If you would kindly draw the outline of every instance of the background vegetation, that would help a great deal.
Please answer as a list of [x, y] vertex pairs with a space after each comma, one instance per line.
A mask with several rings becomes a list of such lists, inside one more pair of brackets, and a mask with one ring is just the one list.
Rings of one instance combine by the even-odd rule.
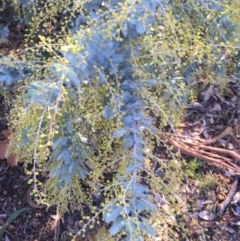
[[[178, 158], [160, 137], [163, 129], [172, 133], [184, 114], [186, 104], [196, 100], [200, 92], [210, 83], [220, 86], [224, 91], [227, 76], [232, 73], [238, 73], [240, 1], [186, 0], [144, 0], [140, 1], [126, 0], [109, 0], [74, 1], [68, 0], [44, 1], [5, 1], [1, 4], [1, 12], [7, 11], [12, 12], [11, 19], [0, 19], [0, 38], [2, 47], [10, 42], [11, 24], [15, 21], [20, 25], [16, 31], [24, 36], [25, 45], [0, 59], [2, 65], [0, 77], [2, 91], [12, 91], [13, 85], [15, 89], [14, 99], [10, 99], [11, 109], [8, 123], [14, 131], [8, 151], [16, 156], [16, 160], [32, 167], [31, 176], [35, 195], [43, 204], [56, 205], [60, 213], [87, 204], [90, 208], [91, 215], [86, 215], [82, 230], [71, 235], [87, 235], [88, 230], [96, 228], [102, 220], [108, 225], [110, 234], [114, 240], [151, 240], [155, 237], [174, 240], [176, 230], [184, 229], [184, 224], [177, 221], [177, 216], [182, 213], [181, 185], [184, 177]], [[160, 146], [168, 148], [169, 158], [162, 158], [154, 151]], [[170, 207], [167, 211], [158, 207], [161, 202], [167, 202]]]

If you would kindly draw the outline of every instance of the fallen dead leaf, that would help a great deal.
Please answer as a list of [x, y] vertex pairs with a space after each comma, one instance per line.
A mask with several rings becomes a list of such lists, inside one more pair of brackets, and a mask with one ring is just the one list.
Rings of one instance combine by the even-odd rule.
[[197, 210], [201, 210], [204, 206], [208, 204], [212, 204], [214, 202], [211, 200], [204, 200], [200, 199], [198, 200], [197, 200], [194, 206]]
[[227, 88], [226, 91], [229, 96], [233, 97], [234, 95], [233, 91], [229, 88]]
[[232, 234], [235, 234], [236, 233], [235, 230], [226, 225], [220, 225], [220, 228], [227, 231], [228, 232]]
[[231, 224], [235, 225], [240, 226], [240, 221], [236, 221], [238, 222], [231, 222]]
[[231, 76], [230, 74], [229, 81], [231, 83], [237, 83], [238, 81], [238, 77], [232, 74]]
[[231, 211], [233, 212], [235, 216], [240, 217], [240, 206], [234, 205], [231, 206]]
[[221, 201], [225, 199], [226, 196], [225, 193], [221, 193], [223, 192], [217, 194], [217, 198]]
[[190, 216], [191, 215], [186, 214], [185, 213], [183, 217], [187, 227], [189, 230], [191, 234], [199, 234], [203, 231], [202, 230], [199, 224], [198, 225], [198, 221]]
[[7, 235], [6, 233], [4, 241], [10, 241], [10, 240]]
[[165, 212], [166, 213], [167, 213], [174, 221], [175, 219], [171, 213], [170, 211], [169, 204], [164, 198], [162, 198], [160, 194], [156, 192], [154, 192], [155, 198], [156, 201]]
[[203, 132], [203, 135], [205, 139], [209, 139], [208, 129], [207, 131], [206, 128]]
[[12, 167], [16, 165], [17, 163], [16, 164], [16, 159], [15, 155], [11, 154], [10, 154], [7, 159], [6, 156], [6, 151], [9, 144], [9, 138], [11, 134], [11, 132], [9, 129], [5, 130], [4, 130], [1, 132], [5, 139], [4, 140], [0, 142], [0, 159], [5, 159], [6, 157], [7, 161], [7, 165], [8, 167]]
[[221, 101], [225, 101], [221, 94], [220, 93], [219, 88], [218, 87], [214, 87], [214, 92], [215, 96], [217, 96]]
[[214, 85], [210, 85], [210, 87], [206, 90], [202, 92], [202, 93], [204, 97], [204, 102], [207, 102], [210, 98], [211, 97], [215, 94], [215, 89]]
[[236, 193], [233, 198], [232, 203], [233, 204], [237, 204], [240, 200], [240, 192], [239, 191], [237, 192]]
[[215, 222], [213, 221], [204, 221], [206, 220], [202, 221], [198, 224], [202, 225], [200, 226], [206, 228], [211, 228], [215, 226]]
[[[8, 231], [13, 231], [15, 228], [13, 225], [9, 224], [7, 228]], [[2, 226], [6, 223], [4, 221], [0, 219], [0, 226]]]
[[213, 212], [206, 210], [199, 212], [198, 215], [201, 219], [208, 221], [211, 221], [215, 219], [216, 217], [216, 216]]
[[222, 110], [221, 105], [219, 103], [215, 103], [213, 107], [213, 109], [212, 107], [210, 111], [212, 112], [214, 111], [218, 111], [218, 112]]

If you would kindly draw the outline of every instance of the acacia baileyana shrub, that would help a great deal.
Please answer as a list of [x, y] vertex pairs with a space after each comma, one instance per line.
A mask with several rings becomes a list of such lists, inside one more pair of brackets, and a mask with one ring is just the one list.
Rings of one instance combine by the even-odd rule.
[[[69, 1], [66, 6], [63, 0], [44, 5], [41, 12], [37, 11], [32, 19], [41, 18], [42, 14], [50, 18], [60, 13], [64, 16], [61, 20], [64, 26], [65, 36], [43, 34], [38, 35], [38, 43], [30, 42], [20, 56], [14, 58], [15, 68], [22, 69], [21, 78], [15, 78], [16, 82], [25, 81], [11, 112], [10, 122], [15, 131], [8, 152], [16, 155], [21, 162], [33, 164], [32, 177], [41, 198], [41, 191], [46, 190], [46, 202], [50, 205], [57, 205], [61, 213], [70, 208], [86, 204], [90, 207], [92, 215], [88, 216], [83, 231], [101, 214], [104, 222], [108, 224], [110, 235], [127, 240], [152, 240], [154, 236], [165, 237], [165, 240], [174, 238], [174, 232], [169, 232], [167, 225], [176, 225], [175, 216], [181, 212], [179, 200], [182, 175], [177, 159], [172, 154], [170, 160], [161, 159], [154, 153], [154, 146], [163, 144], [159, 138], [162, 128], [167, 126], [174, 129], [184, 112], [184, 108], [199, 82], [200, 77], [208, 76], [207, 82], [214, 81], [224, 87], [226, 75], [235, 68], [234, 63], [229, 61], [237, 54], [239, 43], [238, 31], [239, 5], [238, 1], [227, 2], [221, 1], [164, 1], [160, 0], [124, 1]], [[167, 213], [158, 208], [164, 197], [169, 202], [169, 209]], [[38, 172], [47, 177], [46, 183], [39, 183]], [[160, 171], [161, 175], [153, 170], [155, 164]], [[28, 33], [35, 33], [33, 25]], [[11, 72], [5, 72], [1, 74], [11, 76]], [[4, 59], [10, 65], [11, 59]], [[183, 228], [178, 223], [177, 228]]]

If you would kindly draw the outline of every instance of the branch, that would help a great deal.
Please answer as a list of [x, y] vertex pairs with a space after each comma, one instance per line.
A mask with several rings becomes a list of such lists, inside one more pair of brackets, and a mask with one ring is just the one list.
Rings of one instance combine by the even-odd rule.
[[227, 127], [226, 129], [217, 136], [209, 140], [199, 139], [197, 139], [205, 144], [212, 144], [216, 143], [219, 139], [225, 138], [224, 137], [231, 134], [232, 132], [232, 127]]
[[[234, 163], [233, 164], [229, 158], [229, 161], [226, 157], [223, 161], [221, 156], [218, 157], [220, 158], [213, 158], [206, 155], [201, 154], [199, 150], [190, 150], [186, 147], [183, 146], [176, 141], [167, 136], [163, 134], [161, 134], [161, 139], [165, 141], [169, 144], [173, 146], [175, 152], [180, 152], [180, 154], [193, 157], [196, 157], [202, 160], [204, 160], [212, 164], [213, 163], [218, 164], [232, 170], [237, 172], [240, 173], [240, 167], [236, 166]], [[211, 146], [210, 148], [212, 148]]]
[[225, 199], [219, 206], [218, 215], [221, 216], [222, 216], [226, 209], [229, 204], [234, 196], [237, 190], [238, 185], [239, 177], [237, 174], [234, 178], [234, 180], [231, 186], [230, 190]]

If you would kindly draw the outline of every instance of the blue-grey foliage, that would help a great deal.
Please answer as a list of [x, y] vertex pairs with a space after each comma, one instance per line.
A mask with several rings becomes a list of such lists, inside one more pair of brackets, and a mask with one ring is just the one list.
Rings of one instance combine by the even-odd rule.
[[[85, 39], [74, 37], [83, 50], [74, 53], [66, 50], [61, 51], [62, 56], [69, 61], [67, 65], [56, 61], [50, 71], [59, 79], [58, 83], [55, 87], [48, 86], [39, 82], [34, 82], [29, 86], [29, 90], [25, 99], [31, 103], [52, 106], [58, 95], [60, 82], [66, 86], [68, 90], [74, 89], [79, 93], [83, 95], [82, 86], [90, 83], [95, 79], [99, 79], [99, 85], [106, 85], [110, 75], [113, 83], [115, 82], [115, 86], [120, 85], [119, 93], [111, 93], [110, 99], [106, 99], [105, 109], [102, 115], [108, 119], [113, 119], [121, 113], [123, 115], [122, 119], [123, 127], [115, 132], [114, 136], [123, 140], [123, 146], [125, 150], [131, 150], [132, 161], [128, 164], [126, 177], [120, 177], [119, 181], [126, 195], [125, 200], [127, 206], [123, 205], [116, 208], [115, 204], [111, 204], [111, 208], [107, 209], [104, 218], [106, 223], [111, 224], [110, 232], [112, 236], [124, 229], [128, 234], [125, 240], [141, 240], [142, 233], [153, 235], [155, 233], [148, 222], [148, 217], [156, 211], [156, 207], [153, 203], [148, 201], [150, 193], [149, 187], [138, 182], [138, 174], [144, 170], [144, 155], [143, 150], [145, 145], [144, 136], [144, 131], [149, 130], [154, 131], [151, 117], [147, 117], [145, 111], [148, 107], [144, 102], [141, 96], [141, 90], [156, 86], [157, 80], [153, 79], [142, 79], [133, 75], [134, 69], [131, 62], [131, 57], [138, 57], [139, 46], [129, 46], [130, 41], [139, 37], [143, 37], [150, 31], [149, 27], [156, 22], [155, 16], [149, 14], [149, 11], [155, 11], [162, 15], [162, 9], [157, 10], [160, 2], [151, 0], [135, 4], [136, 11], [129, 13], [129, 20], [126, 20], [122, 29], [122, 40], [119, 41], [113, 38], [106, 39], [104, 35], [100, 30], [105, 27], [96, 25], [96, 30], [92, 29], [90, 36]], [[91, 149], [87, 148], [85, 143], [74, 145], [77, 135], [72, 133], [71, 126], [73, 123], [66, 119], [66, 123], [62, 125], [60, 132], [65, 132], [65, 137], [53, 140], [52, 154], [50, 158], [54, 158], [61, 164], [54, 170], [50, 173], [50, 177], [58, 177], [60, 188], [63, 183], [70, 184], [75, 175], [83, 179], [88, 175], [85, 163]], [[80, 25], [85, 23], [85, 18], [91, 18], [96, 19], [105, 17], [96, 14], [96, 10], [101, 7], [102, 1], [94, 0], [96, 1], [90, 1], [84, 6], [88, 14], [76, 18], [76, 25]], [[106, 6], [112, 11], [118, 11], [118, 5], [119, 1], [113, 1], [110, 3], [106, 2]], [[147, 16], [141, 21], [137, 20], [143, 15]], [[122, 213], [126, 214], [126, 218], [121, 217]], [[138, 220], [137, 225], [131, 218]], [[46, 82], [51, 83], [51, 78]], [[75, 26], [73, 31], [77, 33]], [[118, 104], [122, 104], [120, 108]], [[118, 179], [118, 175], [114, 178]], [[113, 29], [114, 36], [115, 29]]]
[[0, 83], [4, 84], [8, 86], [15, 84], [23, 78], [24, 71], [21, 69], [17, 68], [14, 66], [11, 68], [7, 68], [3, 66], [1, 67], [0, 68]]
[[9, 29], [8, 25], [2, 26], [0, 24], [0, 44], [2, 43], [6, 43], [8, 40], [10, 32]]

